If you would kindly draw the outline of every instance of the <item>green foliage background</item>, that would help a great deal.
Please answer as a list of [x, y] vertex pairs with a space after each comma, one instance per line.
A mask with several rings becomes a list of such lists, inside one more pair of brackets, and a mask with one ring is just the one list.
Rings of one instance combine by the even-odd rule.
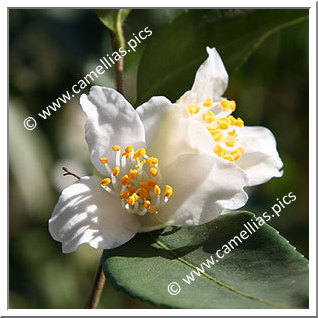
[[[61, 189], [73, 181], [71, 177], [62, 177], [61, 167], [65, 165], [81, 175], [90, 175], [92, 171], [84, 138], [84, 118], [77, 97], [65, 105], [48, 119], [39, 121], [38, 127], [33, 131], [24, 130], [23, 123], [25, 117], [34, 116], [90, 71], [97, 66], [99, 58], [111, 52], [110, 35], [92, 10], [34, 10], [10, 9], [9, 14], [9, 156], [10, 162], [9, 216], [10, 308], [82, 308], [86, 300], [100, 255], [99, 251], [83, 246], [76, 253], [62, 254], [60, 245], [51, 238], [47, 229], [47, 223]], [[244, 64], [232, 71], [226, 96], [237, 101], [236, 115], [242, 117], [247, 125], [263, 125], [271, 129], [276, 136], [280, 154], [285, 165], [283, 178], [274, 179], [263, 185], [249, 189], [250, 199], [245, 209], [260, 215], [267, 210], [280, 198], [291, 191], [297, 196], [297, 200], [285, 209], [271, 224], [296, 247], [298, 251], [308, 257], [308, 103], [308, 20], [271, 34], [257, 49]], [[148, 27], [153, 31], [153, 37], [184, 10], [153, 9], [149, 10], [132, 10], [126, 21], [124, 29], [126, 40], [132, 37], [132, 33]], [[129, 54], [125, 60], [124, 89], [126, 98], [134, 104], [137, 99], [137, 72], [140, 58], [151, 37], [138, 46], [136, 53]], [[149, 304], [134, 299], [115, 289], [107, 281], [99, 308], [155, 308]], [[97, 84], [115, 87], [113, 69], [98, 78]], [[190, 33], [186, 30], [179, 36], [180, 45], [191, 37], [200, 40], [200, 33]], [[235, 14], [235, 10], [211, 10], [213, 14], [225, 20], [228, 14]], [[165, 63], [154, 58], [154, 63]], [[240, 50], [240, 41], [236, 47]]]

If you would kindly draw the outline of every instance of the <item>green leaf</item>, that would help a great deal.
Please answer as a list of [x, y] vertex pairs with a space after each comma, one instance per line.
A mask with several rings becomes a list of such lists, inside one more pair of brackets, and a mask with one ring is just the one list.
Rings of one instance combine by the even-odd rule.
[[[308, 261], [291, 246], [286, 239], [279, 235], [275, 229], [264, 223], [255, 233], [238, 245], [227, 255], [216, 262], [217, 257], [215, 254], [218, 249], [224, 249], [223, 245], [228, 243], [234, 236], [239, 235], [248, 221], [253, 225], [251, 219], [257, 224], [254, 214], [247, 212], [233, 212], [218, 218], [207, 224], [193, 227], [178, 228], [168, 227], [163, 230], [147, 233], [137, 234], [132, 240], [120, 247], [112, 250], [105, 250], [103, 254], [104, 271], [114, 285], [123, 290], [132, 296], [157, 305], [175, 308], [308, 308]], [[210, 264], [210, 268], [203, 266], [205, 272], [199, 277], [193, 273], [194, 281], [189, 285], [184, 281], [202, 262], [206, 262], [212, 255], [216, 264]], [[182, 290], [176, 295], [171, 295], [167, 290], [167, 286], [172, 282], [177, 282]]]
[[118, 23], [122, 25], [124, 21], [131, 11], [131, 9], [96, 9], [96, 13], [99, 18], [105, 26], [111, 30], [111, 31], [116, 32], [117, 26]]
[[197, 68], [207, 57], [205, 46], [216, 47], [222, 58], [229, 73], [243, 63], [269, 35], [282, 28], [308, 19], [308, 9], [259, 9], [257, 10], [190, 10], [176, 18], [173, 22], [165, 27], [160, 33], [153, 35], [145, 49], [139, 65], [137, 85], [137, 105], [156, 95], [163, 95], [175, 101], [185, 92], [191, 88]]

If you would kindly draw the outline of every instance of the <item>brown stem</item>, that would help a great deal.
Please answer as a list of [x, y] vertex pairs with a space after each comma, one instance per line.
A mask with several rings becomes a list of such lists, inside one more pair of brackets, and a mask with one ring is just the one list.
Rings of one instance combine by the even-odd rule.
[[85, 306], [86, 309], [96, 309], [99, 303], [105, 282], [105, 277], [102, 266], [102, 259], [101, 257], [99, 264], [95, 277], [93, 286], [91, 291], [90, 296]]
[[[122, 94], [123, 92], [123, 74], [124, 64], [124, 60], [123, 55], [115, 65], [116, 86], [118, 92]], [[116, 33], [114, 32], [112, 32], [112, 47], [114, 52], [118, 52], [119, 48], [118, 39], [117, 41]]]
[[76, 174], [68, 170], [68, 169], [64, 167], [61, 169], [64, 169], [62, 170], [66, 172], [62, 175], [64, 176], [71, 175], [78, 179], [80, 179], [80, 177]]

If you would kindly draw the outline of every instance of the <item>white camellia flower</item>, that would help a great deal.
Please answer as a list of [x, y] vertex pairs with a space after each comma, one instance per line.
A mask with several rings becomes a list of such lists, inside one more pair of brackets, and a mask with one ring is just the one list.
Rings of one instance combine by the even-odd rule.
[[206, 154], [212, 157], [218, 157], [238, 167], [244, 171], [248, 178], [247, 186], [257, 185], [265, 182], [274, 177], [280, 177], [283, 164], [276, 149], [276, 143], [275, 138], [269, 130], [263, 127], [245, 127], [242, 119], [230, 115], [236, 108], [236, 101], [228, 100], [222, 96], [228, 85], [228, 75], [221, 58], [215, 48], [207, 47], [208, 57], [198, 70], [196, 74], [194, 83], [190, 91], [186, 92], [174, 105], [168, 99], [160, 97], [154, 97], [148, 102], [136, 108], [145, 127], [146, 135], [146, 141], [151, 140], [149, 151], [160, 149], [160, 152], [165, 153], [165, 163], [169, 163], [174, 160], [176, 156], [186, 153]]
[[[208, 132], [204, 123], [186, 116], [179, 106], [174, 106], [164, 97], [154, 97], [136, 112], [122, 95], [112, 89], [95, 86], [90, 89], [90, 95], [81, 95], [81, 104], [87, 116], [86, 135], [91, 161], [101, 175], [83, 177], [62, 192], [49, 221], [49, 231], [54, 239], [61, 242], [65, 253], [72, 252], [85, 243], [95, 248], [106, 249], [114, 248], [128, 241], [138, 232], [149, 231], [170, 225], [187, 226], [205, 223], [219, 216], [223, 209], [237, 209], [247, 202], [247, 195], [242, 188], [248, 183], [245, 172], [237, 165], [218, 156], [211, 156], [207, 150], [210, 144], [202, 135]], [[214, 84], [212, 93], [221, 93]], [[186, 117], [181, 121], [175, 121], [177, 116]]]

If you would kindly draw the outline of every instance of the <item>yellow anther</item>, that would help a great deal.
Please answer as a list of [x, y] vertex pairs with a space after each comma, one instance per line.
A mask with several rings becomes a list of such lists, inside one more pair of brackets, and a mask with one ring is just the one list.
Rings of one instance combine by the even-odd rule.
[[220, 129], [228, 129], [231, 123], [230, 119], [229, 119], [225, 117], [220, 119], [217, 122], [219, 126]]
[[211, 107], [212, 105], [212, 98], [207, 98], [205, 102], [204, 101], [203, 106], [207, 107]]
[[144, 157], [146, 154], [146, 150], [145, 148], [141, 148], [134, 153], [134, 157], [132, 158], [136, 159], [142, 157]]
[[216, 121], [216, 118], [213, 112], [211, 111], [207, 111], [204, 115], [203, 113], [202, 119], [207, 123], [213, 123], [211, 122]]
[[154, 166], [158, 164], [159, 160], [157, 158], [153, 157], [149, 157], [147, 160], [147, 164], [151, 166]]
[[129, 205], [133, 205], [138, 201], [139, 197], [136, 193], [133, 193], [132, 195], [128, 197], [127, 202]]
[[134, 196], [132, 195], [133, 196], [129, 196], [127, 200], [127, 203], [132, 206], [133, 205], [136, 203], [136, 200]]
[[120, 151], [121, 147], [117, 145], [115, 145], [114, 147], [113, 145], [113, 150], [116, 151]]
[[157, 181], [154, 179], [149, 180], [147, 182], [148, 186], [153, 187], [156, 185], [157, 185]]
[[130, 146], [127, 146], [125, 150], [122, 155], [122, 156], [126, 156], [127, 159], [131, 157], [131, 154], [133, 150], [133, 146], [132, 145], [128, 145]]
[[126, 147], [125, 152], [132, 152], [133, 151], [133, 147], [134, 146], [130, 145]]
[[229, 155], [225, 155], [223, 158], [229, 161], [234, 162], [234, 157], [233, 156], [228, 154]]
[[197, 114], [200, 110], [200, 108], [196, 105], [189, 105], [188, 108], [189, 113], [192, 115]]
[[100, 159], [101, 163], [106, 164], [109, 162], [108, 158], [104, 157], [103, 157]]
[[223, 134], [221, 130], [219, 129], [215, 129], [215, 130], [211, 132], [211, 134], [213, 138], [216, 142], [220, 141], [223, 137]]
[[213, 151], [219, 156], [223, 158], [223, 157], [227, 155], [227, 150], [219, 145], [216, 145]]
[[131, 195], [136, 192], [136, 187], [132, 186], [131, 185], [128, 189], [129, 193], [129, 195]]
[[129, 176], [128, 178], [128, 175], [124, 175], [121, 180], [122, 185], [126, 185], [131, 184], [131, 180]]
[[151, 205], [151, 202], [148, 200], [144, 201], [144, 202], [143, 206], [147, 209], [150, 209]]
[[121, 193], [120, 194], [120, 199], [127, 199], [129, 196], [130, 195], [128, 191], [126, 191]]
[[161, 190], [159, 186], [157, 185], [155, 185], [154, 188], [154, 192], [156, 195], [160, 195], [161, 194]]
[[150, 168], [150, 174], [154, 177], [158, 175], [158, 170], [155, 168]]
[[244, 122], [241, 118], [237, 118], [236, 122], [236, 126], [241, 127], [243, 127], [244, 123]]
[[135, 179], [137, 175], [137, 170], [133, 169], [130, 169], [129, 173], [129, 177], [132, 179]]
[[224, 99], [221, 101], [222, 110], [225, 111], [229, 110], [230, 106], [230, 102], [228, 100]]
[[229, 117], [228, 115], [228, 118], [233, 126], [234, 125], [236, 124], [236, 118], [234, 116], [230, 115]]
[[118, 176], [120, 172], [120, 168], [116, 166], [113, 170], [113, 176]]
[[233, 112], [236, 110], [236, 102], [233, 100], [229, 102], [229, 106]]
[[237, 140], [235, 138], [231, 137], [232, 138], [228, 137], [227, 137], [225, 141], [225, 144], [229, 147], [234, 147], [236, 143]]
[[141, 199], [147, 199], [149, 198], [150, 200], [151, 196], [149, 191], [150, 190], [144, 187], [142, 187], [138, 190], [139, 196], [140, 194]]
[[[242, 155], [243, 154], [244, 150], [244, 148], [242, 149], [239, 149], [243, 147], [241, 147], [231, 152], [230, 153], [231, 156], [233, 157], [234, 161], [238, 160]], [[241, 150], [242, 150], [243, 150], [242, 152]]]
[[158, 212], [155, 207], [156, 206], [152, 206], [151, 211], [152, 214], [154, 215], [158, 214]]
[[173, 188], [171, 186], [167, 185], [166, 184], [165, 189], [164, 196], [166, 197], [170, 197], [173, 193]]
[[229, 136], [237, 137], [238, 135], [235, 130], [235, 128], [233, 131], [229, 132], [228, 133]]
[[106, 186], [110, 184], [111, 183], [111, 179], [109, 178], [105, 178], [101, 181], [101, 185]]

